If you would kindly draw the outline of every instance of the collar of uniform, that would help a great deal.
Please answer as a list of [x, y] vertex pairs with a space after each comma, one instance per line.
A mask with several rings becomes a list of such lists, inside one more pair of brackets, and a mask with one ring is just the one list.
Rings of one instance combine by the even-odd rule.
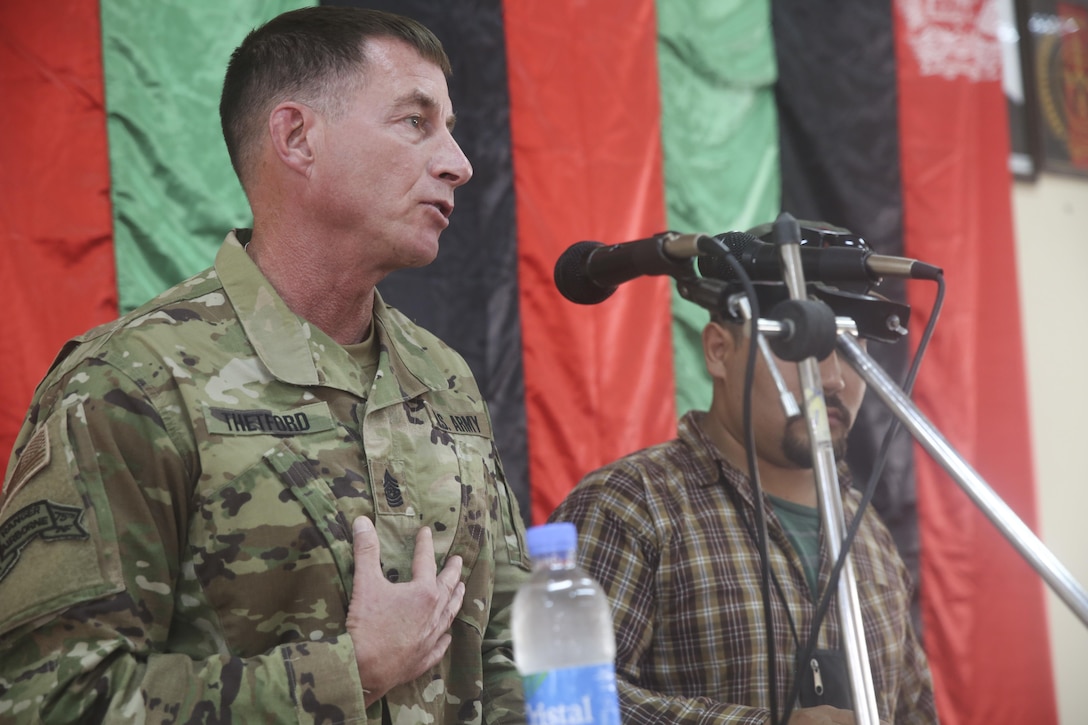
[[321, 385], [346, 390], [363, 398], [367, 393], [356, 376], [349, 375], [358, 368], [350, 358], [350, 354], [318, 328], [296, 315], [286, 304], [246, 253], [236, 234], [231, 232], [220, 249], [215, 262], [216, 271], [251, 344], [269, 372], [279, 380], [294, 385], [308, 386]]
[[250, 342], [267, 369], [279, 380], [296, 385], [317, 385], [323, 382], [315, 362], [313, 333], [318, 331], [292, 312], [246, 253], [233, 230], [227, 236], [216, 257], [215, 268], [225, 291], [233, 306]]
[[[346, 350], [319, 329], [292, 312], [250, 258], [235, 233], [230, 232], [216, 257], [215, 268], [225, 291], [236, 311], [247, 336], [263, 363], [278, 380], [295, 385], [321, 385], [349, 391], [361, 397], [371, 397], [371, 406], [399, 402], [429, 389], [445, 390], [449, 387], [445, 375], [422, 362], [416, 363], [412, 357], [398, 353], [398, 345], [413, 345], [416, 341], [403, 332], [405, 326], [395, 324], [391, 319], [392, 313], [375, 290], [374, 309], [374, 333], [379, 335], [379, 366], [373, 390], [364, 388], [356, 373], [357, 367]], [[390, 333], [391, 328], [397, 330], [396, 340]], [[423, 350], [427, 345], [415, 344]]]
[[373, 313], [374, 322], [373, 333], [378, 336], [376, 341], [379, 351], [379, 365], [370, 399], [369, 408], [375, 409], [416, 397], [430, 390], [448, 390], [451, 386], [451, 372], [442, 366], [442, 361], [449, 358], [441, 353], [446, 348], [443, 343], [425, 330], [413, 324], [399, 312], [386, 305], [379, 292], [375, 290]]

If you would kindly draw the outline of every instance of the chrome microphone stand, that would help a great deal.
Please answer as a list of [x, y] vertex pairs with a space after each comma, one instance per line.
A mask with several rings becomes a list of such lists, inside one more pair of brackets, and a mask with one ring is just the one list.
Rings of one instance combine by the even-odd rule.
[[[1041, 576], [1084, 624], [1088, 626], [1088, 596], [1072, 575], [1049, 550], [926, 418], [903, 392], [861, 347], [853, 335], [838, 329], [836, 346], [839, 352], [909, 431], [918, 442], [953, 479], [999, 531]], [[786, 282], [793, 300], [804, 298], [805, 284], [801, 269], [798, 223], [788, 214], [782, 214], [774, 224], [782, 256]], [[826, 414], [822, 404], [822, 390], [814, 407], [807, 404], [811, 389], [819, 390], [818, 372], [813, 357], [801, 361], [801, 376], [806, 398], [806, 417], [817, 419], [809, 423], [815, 455], [823, 452]], [[821, 470], [817, 468], [817, 479], [821, 480]], [[808, 412], [810, 407], [815, 408], [815, 415]]]
[[[803, 409], [809, 434], [821, 521], [826, 537], [830, 560], [836, 562], [841, 555], [846, 557], [837, 585], [838, 608], [843, 649], [846, 656], [856, 721], [860, 725], [879, 725], [879, 718], [855, 576], [849, 552], [841, 552], [846, 530], [833, 447], [817, 358], [810, 354], [797, 362], [803, 397]], [[788, 214], [782, 214], [774, 224], [775, 235], [783, 263], [784, 279], [792, 301], [807, 301], [806, 287], [800, 255], [800, 231], [796, 220]]]
[[[919, 443], [948, 474], [1086, 626], [1088, 622], [1088, 595], [1075, 578], [951, 445], [856, 340], [857, 325], [851, 318], [833, 318], [834, 339], [833, 346]], [[779, 353], [780, 358], [798, 361], [822, 520], [832, 561], [841, 556], [846, 530], [818, 364], [811, 352], [791, 358]], [[879, 719], [853, 568], [847, 551], [837, 589], [841, 630], [858, 724], [878, 725]], [[822, 336], [826, 330], [811, 335], [802, 329], [809, 320], [802, 314], [794, 320], [752, 319], [743, 294], [729, 296], [720, 284], [701, 279], [677, 277], [677, 287], [681, 296], [711, 310], [725, 310], [752, 323], [753, 335], [773, 371], [773, 362], [766, 353], [766, 337], [775, 342], [790, 338], [807, 338], [797, 349]], [[799, 248], [800, 233], [792, 216], [783, 213], [774, 227], [780, 246], [786, 285], [791, 295], [788, 304], [808, 304]], [[790, 396], [776, 375], [784, 410], [790, 413]]]
[[[752, 322], [752, 339], [758, 343], [766, 332], [775, 343], [788, 340], [798, 355], [780, 356], [784, 359], [799, 361], [806, 419], [809, 426], [821, 519], [832, 560], [838, 560], [846, 534], [830, 432], [817, 362], [809, 347], [823, 346], [828, 355], [834, 348], [837, 321], [829, 309], [816, 309], [811, 305], [823, 305], [804, 298], [806, 289], [799, 258], [799, 244], [794, 244], [783, 256], [791, 298], [779, 306], [795, 305], [785, 312], [798, 311], [797, 320], [754, 320], [743, 295], [729, 296], [723, 282], [686, 275], [676, 276], [677, 290], [682, 297], [712, 311], [738, 315]], [[857, 724], [862, 725], [878, 725], [879, 719], [853, 568], [848, 551], [837, 586], [839, 618]], [[779, 376], [774, 376], [785, 412], [795, 414], [796, 409]], [[766, 355], [765, 344], [761, 344], [769, 369], [776, 370], [774, 360]], [[792, 216], [782, 215], [793, 224], [795, 237], [800, 236]], [[808, 330], [809, 327], [825, 327], [821, 330]], [[711, 244], [706, 253], [715, 252]]]

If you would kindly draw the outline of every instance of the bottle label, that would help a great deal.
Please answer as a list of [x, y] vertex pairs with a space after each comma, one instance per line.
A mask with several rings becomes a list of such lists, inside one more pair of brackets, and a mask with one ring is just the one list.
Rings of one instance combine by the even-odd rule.
[[615, 674], [611, 663], [590, 666], [565, 668], [522, 677], [529, 725], [620, 725], [620, 719]]

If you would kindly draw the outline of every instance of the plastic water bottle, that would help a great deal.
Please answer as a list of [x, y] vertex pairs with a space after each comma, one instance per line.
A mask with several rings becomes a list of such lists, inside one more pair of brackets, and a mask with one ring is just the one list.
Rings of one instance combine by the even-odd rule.
[[528, 725], [619, 725], [620, 720], [614, 667], [615, 643], [609, 603], [603, 589], [576, 564], [577, 534], [574, 524], [564, 522], [532, 527], [527, 532], [527, 542], [533, 565], [532, 577], [516, 593], [512, 615], [512, 632], [515, 663], [523, 679]]

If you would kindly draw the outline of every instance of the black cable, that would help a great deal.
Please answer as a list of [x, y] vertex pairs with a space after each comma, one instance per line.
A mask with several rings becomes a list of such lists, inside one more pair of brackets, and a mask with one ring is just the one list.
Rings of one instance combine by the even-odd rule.
[[[750, 333], [744, 384], [742, 423], [745, 433], [745, 448], [750, 481], [753, 491], [757, 535], [756, 542], [760, 560], [761, 593], [765, 623], [765, 642], [768, 653], [768, 680], [770, 700], [771, 722], [777, 722], [777, 680], [776, 653], [770, 597], [770, 573], [766, 521], [763, 508], [763, 494], [759, 479], [756, 455], [754, 430], [751, 423], [752, 405], [752, 392], [756, 362], [758, 326], [760, 311], [755, 289], [746, 271], [725, 244], [716, 238], [707, 236], [699, 241], [699, 248], [728, 263], [747, 296], [750, 308]], [[723, 311], [717, 311], [724, 317]]]
[[[812, 655], [816, 647], [820, 629], [829, 609], [831, 599], [837, 588], [837, 582], [865, 512], [870, 503], [883, 470], [891, 443], [899, 428], [900, 422], [897, 418], [892, 421], [880, 447], [874, 468], [867, 483], [855, 514], [848, 527], [840, 553], [830, 573], [828, 584], [818, 605], [807, 642], [796, 662], [794, 680], [786, 705], [784, 716], [781, 721], [771, 720], [786, 725], [799, 692], [802, 666]], [[937, 290], [932, 313], [927, 323], [902, 388], [905, 394], [909, 397], [942, 307], [945, 294], [945, 278], [941, 275], [936, 278]]]

